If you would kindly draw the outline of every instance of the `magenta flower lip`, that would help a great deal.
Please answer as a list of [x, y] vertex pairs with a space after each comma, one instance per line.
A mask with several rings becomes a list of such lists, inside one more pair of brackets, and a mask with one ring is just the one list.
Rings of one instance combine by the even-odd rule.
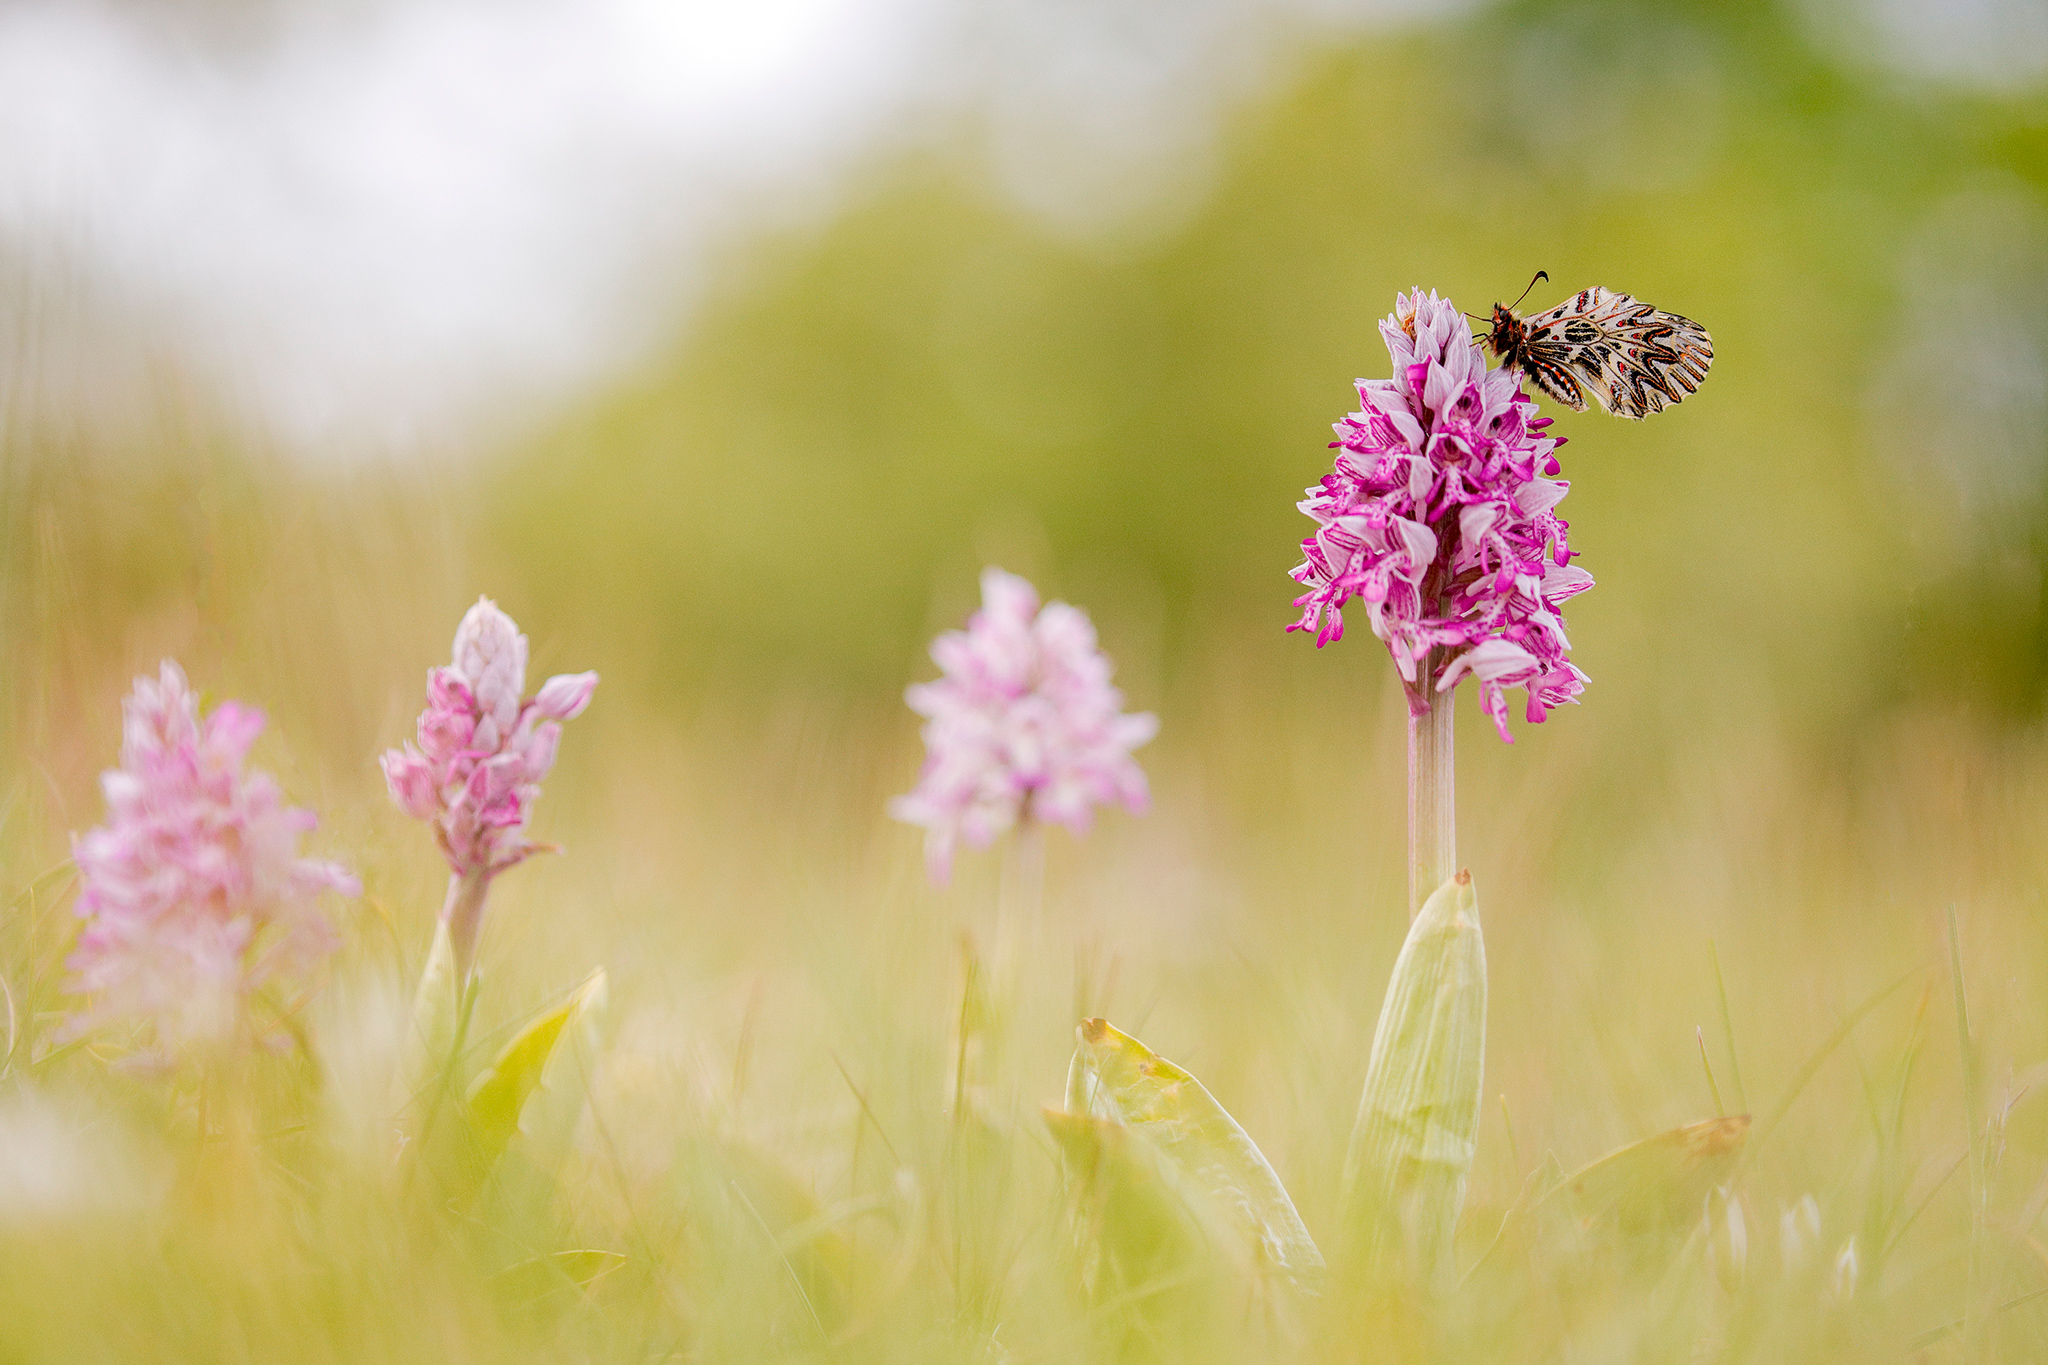
[[93, 1001], [69, 1026], [74, 1034], [120, 1018], [148, 1024], [162, 1048], [224, 1041], [247, 1029], [249, 997], [273, 983], [301, 977], [337, 946], [337, 936], [312, 902], [324, 890], [359, 895], [357, 879], [336, 863], [298, 857], [299, 838], [317, 824], [311, 812], [287, 806], [269, 775], [243, 769], [247, 754], [264, 725], [262, 712], [227, 701], [204, 717], [181, 669], [165, 660], [157, 679], [139, 678], [125, 705], [121, 766], [102, 775], [108, 820], [73, 841], [82, 887], [75, 912], [87, 921], [67, 964], [77, 975], [72, 988]]
[[1576, 700], [1587, 679], [1569, 660], [1562, 603], [1593, 584], [1591, 575], [1571, 563], [1567, 524], [1554, 510], [1568, 490], [1555, 453], [1564, 441], [1544, 434], [1550, 422], [1523, 393], [1514, 371], [1487, 368], [1464, 317], [1448, 300], [1417, 290], [1400, 298], [1380, 329], [1393, 363], [1393, 379], [1356, 381], [1362, 409], [1337, 424], [1334, 467], [1298, 506], [1317, 526], [1302, 543], [1304, 560], [1290, 575], [1309, 590], [1295, 600], [1303, 615], [1287, 629], [1314, 632], [1319, 648], [1343, 637], [1345, 605], [1360, 602], [1372, 632], [1387, 644], [1416, 714], [1470, 674], [1502, 738], [1510, 742], [1505, 691], [1524, 689], [1526, 720], [1540, 724], [1550, 709]]
[[415, 818], [432, 821], [440, 848], [455, 876], [489, 878], [547, 847], [527, 840], [525, 830], [542, 781], [556, 761], [562, 723], [586, 709], [599, 680], [595, 672], [550, 677], [533, 698], [523, 698], [529, 642], [507, 615], [485, 596], [465, 614], [454, 637], [451, 665], [429, 670], [427, 706], [416, 723], [416, 742], [385, 752], [380, 762], [393, 800]]
[[891, 816], [927, 828], [926, 857], [933, 881], [947, 881], [956, 841], [987, 848], [999, 834], [1026, 819], [1061, 824], [1078, 834], [1089, 830], [1095, 805], [1117, 802], [1137, 814], [1149, 808], [1148, 783], [1130, 752], [1155, 736], [1158, 721], [1150, 713], [1124, 714], [1122, 694], [1111, 683], [1112, 668], [1084, 611], [1059, 601], [1043, 606], [1030, 582], [994, 567], [982, 574], [983, 604], [963, 630], [941, 634], [930, 648], [943, 676], [908, 688], [905, 699], [927, 722], [922, 731], [928, 754], [915, 790], [890, 802]]

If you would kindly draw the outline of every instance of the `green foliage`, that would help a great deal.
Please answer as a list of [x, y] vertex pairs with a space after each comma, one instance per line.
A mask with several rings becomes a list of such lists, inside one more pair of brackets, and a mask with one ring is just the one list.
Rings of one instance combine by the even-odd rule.
[[1080, 1281], [1095, 1322], [1116, 1353], [1169, 1359], [1196, 1351], [1222, 1330], [1254, 1274], [1253, 1247], [1214, 1197], [1147, 1138], [1120, 1123], [1081, 1112], [1048, 1108], [1044, 1118], [1056, 1142], [1066, 1178], [1066, 1215], [1073, 1228]]
[[1699, 1222], [1709, 1194], [1732, 1179], [1751, 1124], [1748, 1115], [1703, 1120], [1622, 1147], [1562, 1179], [1550, 1195], [1586, 1228], [1611, 1229], [1624, 1235], [1683, 1234]]
[[575, 1127], [585, 1109], [602, 1046], [597, 1027], [607, 1000], [607, 975], [601, 967], [558, 1003], [542, 1009], [520, 1024], [487, 1064], [472, 1071], [468, 1036], [480, 993], [478, 977], [458, 992], [446, 924], [438, 919], [432, 947], [416, 988], [410, 1029], [400, 1048], [393, 1116], [406, 1143], [400, 1160], [407, 1177], [484, 1230], [487, 1258], [526, 1266], [528, 1279], [555, 1264], [530, 1252], [554, 1235], [551, 1205]]
[[627, 1258], [620, 1253], [593, 1249], [576, 1249], [556, 1252], [519, 1262], [498, 1273], [496, 1281], [507, 1294], [523, 1302], [532, 1302], [553, 1293], [587, 1290], [599, 1280], [621, 1267]]
[[1069, 1069], [1066, 1093], [1067, 1113], [1103, 1119], [1139, 1134], [1169, 1162], [1177, 1180], [1201, 1192], [1237, 1231], [1252, 1264], [1262, 1272], [1277, 1272], [1298, 1281], [1311, 1279], [1324, 1262], [1279, 1178], [1251, 1138], [1195, 1077], [1097, 1017], [1079, 1025], [1079, 1044]]
[[1375, 1029], [1365, 1083], [1346, 1159], [1344, 1204], [1348, 1230], [1361, 1256], [1377, 1261], [1400, 1255], [1426, 1278], [1446, 1272], [1476, 1148], [1486, 1034], [1487, 981], [1485, 952], [1471, 876], [1463, 871], [1433, 892], [1416, 916], [1395, 965]]
[[492, 1159], [518, 1130], [521, 1111], [537, 1087], [557, 1041], [580, 1001], [575, 996], [561, 1005], [535, 1016], [475, 1079], [468, 1094], [469, 1114], [483, 1151]]
[[441, 1107], [452, 1099], [472, 1001], [458, 981], [447, 921], [436, 917], [429, 952], [414, 989], [411, 1019], [403, 1043], [394, 1099], [402, 1128], [415, 1137], [426, 1130]]
[[607, 974], [599, 968], [561, 1004], [536, 1014], [474, 1079], [468, 1091], [469, 1117], [485, 1159], [494, 1161], [515, 1136], [527, 1143], [543, 1166], [559, 1160], [566, 1148], [570, 1128], [581, 1113], [595, 1065], [597, 1046], [596, 1021], [607, 1000]]
[[608, 998], [606, 972], [600, 967], [562, 1003], [533, 1017], [474, 1079], [468, 1091], [466, 1114], [472, 1161], [488, 1173], [479, 1205], [489, 1217], [506, 1217], [523, 1210], [529, 1217], [543, 1215], [569, 1151], [574, 1128], [584, 1112], [602, 1046], [597, 1027]]
[[1195, 1077], [1097, 1017], [1078, 1026], [1079, 1044], [1069, 1066], [1065, 1110], [1045, 1110], [1067, 1174], [1067, 1214], [1074, 1230], [1081, 1279], [1098, 1325], [1121, 1356], [1173, 1360], [1217, 1339], [1247, 1313], [1289, 1316], [1288, 1291], [1315, 1291], [1324, 1262], [1279, 1178], [1248, 1135]]
[[675, 1198], [685, 1226], [676, 1255], [697, 1305], [691, 1332], [707, 1359], [732, 1358], [771, 1342], [802, 1357], [833, 1345], [849, 1320], [849, 1250], [843, 1231], [802, 1182], [770, 1156], [748, 1144], [701, 1134], [684, 1134], [676, 1167]]

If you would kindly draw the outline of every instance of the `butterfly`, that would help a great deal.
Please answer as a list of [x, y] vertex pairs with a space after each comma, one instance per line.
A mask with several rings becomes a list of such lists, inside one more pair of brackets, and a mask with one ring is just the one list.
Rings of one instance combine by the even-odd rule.
[[1636, 420], [1683, 400], [1705, 379], [1713, 354], [1709, 332], [1687, 318], [1655, 309], [1630, 297], [1595, 285], [1561, 304], [1525, 320], [1508, 305], [1495, 303], [1487, 344], [1506, 366], [1519, 368], [1545, 394], [1578, 412], [1588, 407], [1580, 383], [1590, 389], [1609, 412]]

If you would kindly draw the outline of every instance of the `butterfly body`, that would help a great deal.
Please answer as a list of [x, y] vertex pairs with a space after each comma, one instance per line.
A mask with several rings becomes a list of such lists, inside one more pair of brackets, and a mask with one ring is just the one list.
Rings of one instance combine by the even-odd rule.
[[1684, 399], [1704, 380], [1712, 359], [1712, 340], [1704, 328], [1682, 316], [1657, 310], [1628, 296], [1595, 286], [1542, 313], [1524, 319], [1509, 306], [1496, 303], [1487, 343], [1505, 365], [1519, 369], [1546, 395], [1579, 412], [1587, 407], [1582, 383], [1614, 414], [1636, 420]]

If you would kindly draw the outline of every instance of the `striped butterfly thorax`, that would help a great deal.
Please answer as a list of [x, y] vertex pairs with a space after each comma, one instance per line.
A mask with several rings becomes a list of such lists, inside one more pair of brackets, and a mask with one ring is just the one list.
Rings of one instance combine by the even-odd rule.
[[1496, 303], [1487, 343], [1504, 365], [1520, 369], [1545, 394], [1578, 412], [1587, 407], [1581, 384], [1591, 390], [1609, 412], [1636, 420], [1683, 400], [1703, 382], [1713, 357], [1711, 337], [1698, 323], [1596, 285], [1546, 311], [1524, 319], [1508, 305]]

